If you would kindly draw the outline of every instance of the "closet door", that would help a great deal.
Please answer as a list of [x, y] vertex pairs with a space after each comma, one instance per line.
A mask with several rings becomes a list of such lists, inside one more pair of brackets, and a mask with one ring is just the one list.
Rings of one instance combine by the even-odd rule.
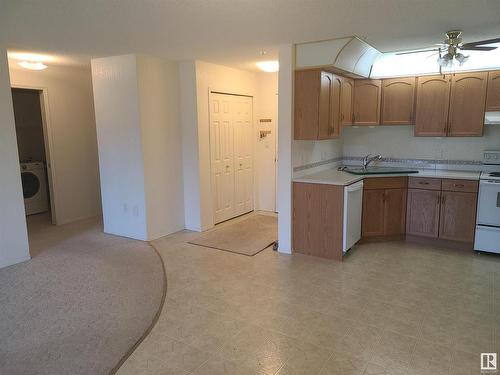
[[234, 216], [235, 206], [235, 199], [234, 195], [235, 187], [234, 162], [234, 134], [233, 115], [232, 113], [234, 105], [232, 96], [219, 94], [210, 94], [210, 140], [211, 162], [211, 173], [213, 197], [214, 222], [217, 223], [228, 219]]
[[253, 156], [252, 115], [252, 98], [241, 96], [233, 96], [233, 101], [234, 109], [233, 113], [234, 135], [234, 154], [235, 176], [234, 192], [235, 198], [235, 210], [233, 216], [237, 216], [253, 210]]

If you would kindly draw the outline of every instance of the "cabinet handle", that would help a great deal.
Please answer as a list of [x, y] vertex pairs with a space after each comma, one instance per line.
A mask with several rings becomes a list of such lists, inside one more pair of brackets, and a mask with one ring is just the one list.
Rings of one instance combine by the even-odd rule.
[[423, 185], [429, 185], [429, 182], [418, 182], [418, 184]]
[[452, 185], [455, 187], [462, 188], [466, 186], [463, 184], [456, 184]]
[[445, 195], [443, 195], [441, 199], [441, 202], [444, 206], [445, 202]]

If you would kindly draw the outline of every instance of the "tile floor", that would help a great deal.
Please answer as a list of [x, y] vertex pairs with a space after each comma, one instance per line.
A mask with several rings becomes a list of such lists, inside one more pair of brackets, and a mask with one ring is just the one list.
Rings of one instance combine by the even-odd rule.
[[167, 300], [160, 319], [150, 335], [138, 348], [120, 370], [118, 374], [232, 374], [321, 374], [406, 374], [411, 375], [480, 374], [480, 352], [500, 352], [500, 256], [459, 252], [397, 242], [358, 245], [342, 263], [297, 254], [290, 256], [279, 254], [268, 249], [252, 258], [185, 243], [199, 234], [183, 232], [155, 241], [154, 246], [159, 249], [166, 265], [168, 282]]

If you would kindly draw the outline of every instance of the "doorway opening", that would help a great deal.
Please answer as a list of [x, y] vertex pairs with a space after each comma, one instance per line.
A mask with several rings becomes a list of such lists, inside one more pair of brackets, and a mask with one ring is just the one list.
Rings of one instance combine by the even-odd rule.
[[52, 165], [50, 155], [51, 146], [47, 110], [47, 92], [42, 88], [17, 87], [12, 87], [12, 95], [21, 178], [24, 202], [28, 225], [34, 225], [38, 227], [43, 227], [56, 223], [55, 199], [54, 195]]

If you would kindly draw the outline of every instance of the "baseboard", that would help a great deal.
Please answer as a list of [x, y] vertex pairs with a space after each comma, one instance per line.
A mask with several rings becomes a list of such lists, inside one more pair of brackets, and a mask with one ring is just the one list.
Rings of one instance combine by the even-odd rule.
[[0, 259], [0, 268], [8, 267], [9, 266], [26, 261], [30, 260], [31, 259], [30, 255], [27, 255], [22, 257], [9, 259]]
[[406, 235], [406, 241], [409, 242], [432, 246], [441, 247], [452, 249], [467, 251], [473, 251], [473, 243], [461, 242], [459, 241], [447, 240], [436, 238], [423, 237], [411, 235]]

